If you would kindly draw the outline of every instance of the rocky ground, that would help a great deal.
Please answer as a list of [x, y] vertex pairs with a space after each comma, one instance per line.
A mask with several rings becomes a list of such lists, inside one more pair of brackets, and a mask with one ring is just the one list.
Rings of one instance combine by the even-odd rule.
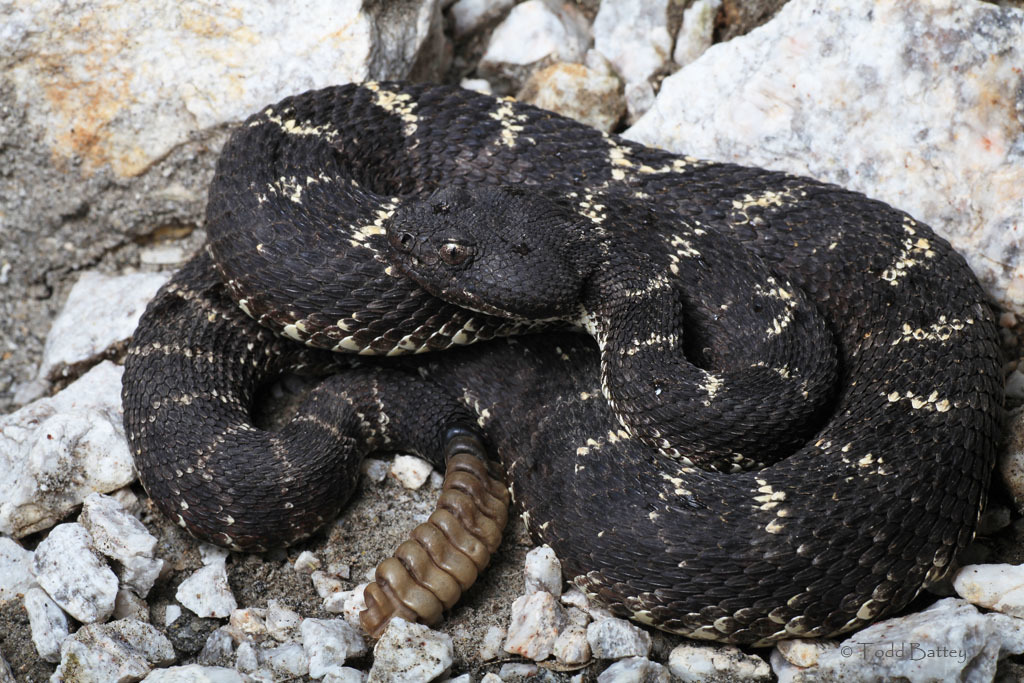
[[[214, 680], [285, 680], [325, 674], [324, 680], [361, 680], [376, 660], [379, 681], [394, 675], [404, 655], [435, 664], [409, 680], [437, 675], [562, 680], [615, 680], [627, 668], [651, 681], [704, 666], [731, 678], [803, 680], [799, 665], [850, 673], [840, 647], [690, 653], [682, 640], [617, 624], [550, 579], [551, 566], [523, 568], [531, 544], [516, 520], [491, 567], [437, 632], [397, 634], [374, 655], [348, 625], [360, 583], [430, 511], [439, 482], [389, 462], [370, 462], [359, 498], [329, 530], [291, 550], [263, 555], [221, 555], [203, 548], [158, 513], [132, 475], [119, 425], [119, 362], [126, 336], [151, 291], [202, 243], [204, 195], [220, 145], [242, 115], [293, 90], [368, 77], [443, 80], [535, 102], [607, 130], [680, 151], [811, 174], [884, 198], [936, 227], [964, 253], [999, 307], [1014, 436], [992, 492], [985, 532], [963, 562], [1024, 564], [1020, 507], [1024, 463], [1024, 265], [1021, 260], [1024, 171], [1024, 83], [1019, 74], [1024, 12], [964, 1], [923, 16], [886, 5], [826, 21], [816, 2], [796, 0], [777, 17], [782, 1], [582, 2], [409, 0], [354, 10], [351, 17], [248, 16], [244, 2], [224, 2], [220, 12], [168, 16], [164, 7], [139, 2], [134, 10], [71, 8], [64, 14], [12, 5], [0, 6], [0, 413], [0, 652], [17, 681], [44, 681], [61, 664], [65, 680], [83, 680], [98, 653], [111, 653], [133, 680], [159, 680], [160, 667], [200, 664]], [[1015, 569], [981, 570], [959, 580], [956, 593], [995, 612], [982, 615], [963, 603], [942, 603], [928, 621], [961, 624], [967, 636], [921, 634], [913, 622], [892, 627], [888, 641], [958, 643], [975, 654], [961, 666], [983, 677], [996, 671], [1009, 681], [1024, 676], [1024, 608], [1003, 596], [1024, 581]], [[284, 381], [268, 399], [268, 415], [285, 410], [302, 386]], [[535, 619], [518, 620], [512, 606], [528, 578], [541, 596], [519, 606]], [[161, 51], [184, 44], [204, 59], [191, 69]], [[82, 500], [93, 490], [111, 494], [89, 504], [106, 513], [82, 514]], [[561, 642], [542, 637], [552, 621], [560, 622]], [[89, 620], [97, 623], [59, 645], [62, 636]], [[900, 669], [865, 669], [867, 677], [905, 674]], [[903, 54], [885, 61], [889, 43], [905, 45]], [[145, 25], [145, 36], [130, 35], [121, 27]], [[936, 597], [926, 594], [913, 607], [924, 610]], [[60, 569], [64, 556], [77, 559], [73, 569]], [[188, 597], [181, 583], [201, 581]], [[103, 547], [104, 527], [117, 530]], [[92, 542], [75, 544], [81, 528]], [[125, 651], [123, 640], [146, 645]]]

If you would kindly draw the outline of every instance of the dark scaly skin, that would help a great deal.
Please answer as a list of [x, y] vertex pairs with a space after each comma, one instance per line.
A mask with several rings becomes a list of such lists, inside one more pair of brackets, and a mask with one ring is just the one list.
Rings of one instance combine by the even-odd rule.
[[[837, 379], [827, 417], [792, 455], [762, 470], [725, 474], [686, 467], [627, 434], [602, 396], [598, 352], [585, 338], [563, 333], [482, 344], [416, 359], [421, 374], [472, 411], [493, 452], [498, 453], [533, 537], [554, 547], [567, 574], [621, 615], [695, 637], [761, 645], [786, 637], [835, 635], [901, 609], [927, 581], [940, 579], [972, 536], [985, 497], [1001, 420], [1001, 385], [994, 323], [981, 291], [962, 259], [927, 228], [885, 205], [829, 185], [768, 171], [682, 159], [599, 133], [545, 112], [456, 90], [382, 85], [330, 89], [290, 99], [254, 117], [228, 145], [210, 198], [210, 243], [231, 294], [267, 326], [312, 345], [331, 347], [342, 342], [379, 353], [439, 348], [508, 332], [508, 322], [441, 304], [385, 266], [386, 228], [393, 211], [382, 213], [382, 196], [401, 195], [395, 205], [426, 199], [441, 186], [534, 185], [573, 202], [579, 216], [600, 215], [602, 199], [643, 202], [676, 223], [724, 233], [804, 294], [825, 320], [836, 347]], [[159, 391], [145, 388], [168, 355], [138, 353], [125, 372], [126, 423], [139, 459], [162, 463], [163, 472], [193, 462], [191, 454], [168, 448], [182, 429], [214, 437], [242, 413], [220, 418], [216, 402], [205, 415], [186, 414], [157, 442], [141, 445], [134, 430], [154, 416], [149, 400], [160, 392], [203, 393], [207, 376], [163, 372]], [[694, 292], [693, 339], [710, 342], [709, 363], [729, 363], [729, 344], [716, 348], [715, 294]], [[140, 338], [176, 340], [204, 334], [202, 319], [191, 332], [171, 313], [144, 317]], [[671, 243], [682, 235], [654, 224], [648, 255], [684, 266], [691, 246]], [[152, 495], [177, 500], [167, 481], [146, 480]], [[255, 350], [281, 343], [242, 327]], [[398, 401], [381, 413], [400, 422], [410, 407]], [[318, 178], [321, 170], [329, 180], [305, 183], [297, 200], [290, 178]], [[761, 396], [743, 410], [775, 410], [775, 400]], [[658, 359], [652, 354], [634, 356], [641, 372]], [[240, 509], [258, 529], [263, 509]], [[313, 495], [324, 484], [312, 474], [303, 483]], [[220, 391], [243, 393], [229, 376]], [[732, 293], [736, 300], [752, 296], [748, 286]]]

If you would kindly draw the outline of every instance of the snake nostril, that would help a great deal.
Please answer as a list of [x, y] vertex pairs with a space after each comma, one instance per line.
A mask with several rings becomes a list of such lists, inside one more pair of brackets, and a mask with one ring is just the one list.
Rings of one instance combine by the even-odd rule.
[[414, 237], [411, 233], [402, 231], [397, 238], [397, 246], [405, 252], [411, 251], [414, 241]]

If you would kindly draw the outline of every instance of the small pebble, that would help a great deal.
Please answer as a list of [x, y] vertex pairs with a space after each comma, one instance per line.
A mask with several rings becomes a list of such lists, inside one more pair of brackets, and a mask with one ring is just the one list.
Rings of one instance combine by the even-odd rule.
[[374, 662], [369, 674], [368, 683], [419, 683], [437, 678], [450, 668], [453, 661], [453, 643], [451, 637], [446, 634], [434, 631], [423, 625], [412, 623], [400, 618], [393, 618], [374, 648]]
[[175, 604], [170, 604], [166, 606], [164, 620], [165, 627], [174, 623], [182, 614], [182, 608]]
[[310, 575], [314, 587], [318, 594], [322, 598], [327, 598], [343, 590], [344, 586], [343, 582], [336, 577], [321, 570], [315, 570]]
[[600, 659], [619, 659], [629, 657], [645, 657], [649, 654], [651, 647], [651, 635], [626, 620], [612, 617], [591, 623], [587, 628], [587, 637], [593, 656]]
[[532, 549], [528, 552], [525, 559], [525, 594], [543, 590], [556, 598], [562, 595], [562, 580], [561, 565], [553, 550], [547, 546]]
[[26, 592], [24, 599], [24, 606], [29, 618], [33, 643], [40, 658], [48, 662], [55, 663], [60, 662], [60, 645], [69, 634], [69, 628], [65, 613], [41, 588], [33, 587]]
[[415, 456], [407, 455], [398, 455], [394, 459], [390, 472], [406, 489], [417, 490], [425, 483], [433, 470], [432, 465], [424, 460]]
[[349, 658], [358, 657], [366, 653], [367, 647], [361, 635], [348, 623], [342, 619], [321, 619], [305, 618], [300, 627], [303, 647], [308, 658], [309, 675], [313, 678], [320, 678], [331, 672], [337, 673]]
[[61, 608], [79, 621], [85, 623], [102, 622], [113, 614], [118, 588], [117, 577], [106, 563], [92, 547], [92, 539], [85, 527], [77, 523], [65, 523], [54, 527], [46, 538], [37, 546], [33, 559], [33, 571], [39, 584]]
[[267, 629], [265, 621], [265, 611], [257, 608], [234, 609], [230, 614], [229, 624], [243, 633], [253, 635], [261, 635], [267, 633]]
[[668, 670], [662, 665], [651, 661], [644, 657], [629, 657], [616, 662], [610, 666], [597, 677], [598, 683], [672, 683]]
[[506, 630], [499, 626], [490, 626], [483, 637], [478, 654], [480, 660], [485, 662], [493, 660], [503, 655], [503, 651], [502, 646], [507, 634]]
[[293, 566], [294, 570], [299, 573], [310, 574], [319, 569], [321, 565], [320, 561], [315, 554], [309, 551], [302, 551], [297, 557]]
[[567, 619], [563, 608], [551, 594], [544, 592], [536, 592], [518, 598], [513, 602], [507, 637], [503, 647], [506, 652], [537, 661], [544, 660], [552, 654], [555, 642], [559, 633], [565, 626]]
[[303, 618], [300, 614], [283, 606], [276, 600], [270, 600], [267, 608], [265, 621], [268, 633], [276, 640], [280, 642], [291, 640], [295, 636]]
[[237, 602], [228, 585], [226, 567], [223, 561], [201, 567], [179, 584], [175, 596], [179, 603], [200, 617], [207, 618], [211, 617], [220, 618], [228, 617], [237, 607]]
[[361, 470], [364, 476], [371, 482], [378, 484], [384, 481], [387, 476], [391, 466], [388, 462], [374, 458], [365, 458], [361, 466]]
[[590, 660], [591, 652], [588, 640], [586, 627], [573, 624], [561, 631], [555, 641], [552, 653], [558, 662], [569, 665], [583, 664]]

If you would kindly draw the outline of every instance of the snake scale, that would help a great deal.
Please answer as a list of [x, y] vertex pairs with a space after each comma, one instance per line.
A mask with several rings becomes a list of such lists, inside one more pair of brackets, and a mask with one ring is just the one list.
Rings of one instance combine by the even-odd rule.
[[[903, 608], [925, 584], [943, 578], [974, 533], [989, 481], [1002, 414], [996, 330], [983, 293], [962, 258], [928, 227], [877, 200], [808, 178], [686, 157], [644, 147], [527, 105], [442, 86], [366, 83], [306, 92], [265, 108], [239, 127], [221, 153], [207, 208], [208, 245], [162, 289], [143, 317], [125, 363], [125, 424], [143, 482], [162, 510], [197, 536], [246, 551], [287, 544], [310, 534], [337, 514], [355, 486], [360, 458], [371, 450], [406, 450], [450, 470], [437, 513], [380, 569], [367, 594], [374, 631], [394, 612], [435, 622], [488, 562], [504, 524], [504, 492], [483, 463], [495, 458], [534, 539], [555, 549], [567, 577], [618, 615], [696, 638], [763, 645], [785, 638], [837, 635]], [[273, 433], [254, 427], [250, 413], [257, 390], [286, 368], [326, 375], [288, 425]]]

